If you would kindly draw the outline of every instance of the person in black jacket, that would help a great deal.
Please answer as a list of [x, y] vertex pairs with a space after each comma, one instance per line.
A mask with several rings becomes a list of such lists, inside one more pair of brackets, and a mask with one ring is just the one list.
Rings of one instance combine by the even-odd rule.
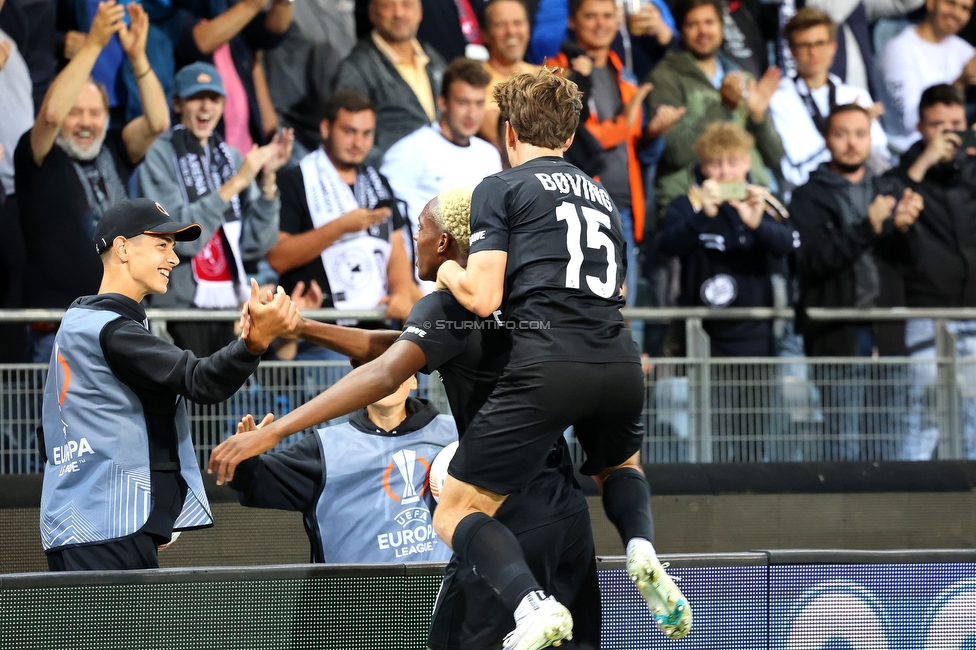
[[[900, 323], [813, 321], [803, 318], [803, 307], [889, 307], [905, 305], [902, 283], [895, 270], [902, 240], [895, 235], [911, 227], [923, 206], [922, 197], [906, 187], [898, 199], [875, 191], [875, 178], [865, 164], [871, 152], [871, 118], [866, 109], [854, 103], [836, 107], [827, 118], [825, 139], [832, 158], [811, 173], [809, 181], [794, 192], [791, 208], [792, 219], [803, 243], [796, 255], [796, 268], [800, 285], [800, 324], [808, 357], [872, 357], [876, 348], [881, 355], [904, 355], [904, 326]], [[901, 410], [892, 408], [903, 396], [894, 392], [894, 366], [816, 364], [813, 368], [827, 418], [828, 435], [834, 444], [825, 452], [829, 460], [860, 460], [862, 434], [883, 446], [877, 450], [882, 457], [891, 457], [888, 443], [901, 428]]]
[[[905, 251], [902, 261], [905, 301], [907, 307], [976, 307], [976, 149], [964, 148], [957, 132], [967, 129], [964, 98], [958, 89], [946, 83], [925, 89], [920, 100], [918, 129], [923, 138], [902, 156], [900, 164], [881, 178], [879, 190], [897, 196], [907, 187], [924, 198], [924, 210], [904, 235]], [[925, 460], [931, 458], [939, 440], [934, 399], [937, 372], [934, 364], [910, 364], [911, 402], [907, 436], [899, 455], [903, 460]], [[935, 358], [935, 328], [932, 319], [915, 319], [906, 322], [905, 344], [913, 358]], [[957, 336], [957, 356], [976, 356], [976, 321], [949, 322], [949, 330]], [[963, 399], [964, 455], [976, 459], [976, 396]]]
[[[738, 125], [720, 121], [709, 126], [695, 144], [695, 152], [700, 162], [695, 169], [696, 182], [687, 195], [674, 198], [667, 208], [659, 244], [662, 253], [681, 257], [681, 292], [679, 303], [686, 306], [704, 306], [718, 309], [730, 307], [773, 307], [772, 259], [789, 255], [799, 243], [798, 236], [787, 223], [788, 213], [764, 188], [747, 182], [754, 138]], [[743, 460], [760, 456], [761, 452], [742, 444], [741, 436], [759, 435], [768, 428], [769, 390], [744, 390], [743, 376], [730, 382], [717, 376], [712, 398], [716, 416], [714, 427], [727, 438], [716, 447], [721, 460]], [[774, 352], [773, 324], [768, 321], [710, 320], [703, 325], [711, 340], [711, 355], [718, 357], [772, 356]], [[750, 366], [740, 366], [742, 371], [763, 370]], [[730, 409], [742, 412], [742, 416], [730, 413]]]

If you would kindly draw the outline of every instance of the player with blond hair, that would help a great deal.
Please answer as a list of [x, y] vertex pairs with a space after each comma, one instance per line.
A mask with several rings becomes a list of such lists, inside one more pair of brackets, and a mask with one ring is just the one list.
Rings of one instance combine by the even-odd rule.
[[[301, 337], [356, 359], [369, 360], [313, 400], [271, 424], [233, 436], [213, 451], [209, 468], [218, 472], [218, 483], [248, 469], [241, 462], [271, 448], [288, 435], [358, 409], [386, 395], [415, 373], [439, 371], [462, 441], [468, 425], [491, 392], [507, 361], [511, 338], [506, 328], [492, 319], [484, 320], [464, 309], [448, 291], [435, 291], [417, 302], [400, 332], [362, 330], [306, 321]], [[534, 476], [527, 477], [525, 488], [514, 493], [496, 515], [515, 540], [531, 571], [543, 578], [543, 587], [568, 605], [576, 622], [576, 638], [565, 647], [592, 650], [600, 648], [601, 609], [593, 542], [586, 500], [575, 481], [569, 447], [561, 436], [557, 438]], [[427, 647], [433, 650], [460, 650], [499, 648], [510, 629], [510, 611], [470, 564], [456, 556], [451, 560], [435, 608]], [[421, 212], [416, 238], [420, 278], [434, 280], [440, 266], [448, 261], [465, 265], [469, 248], [471, 190], [445, 190]]]

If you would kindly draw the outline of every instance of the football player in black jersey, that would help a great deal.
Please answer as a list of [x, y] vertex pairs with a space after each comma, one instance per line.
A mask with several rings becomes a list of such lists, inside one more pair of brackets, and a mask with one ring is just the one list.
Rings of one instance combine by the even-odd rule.
[[537, 73], [514, 76], [495, 87], [494, 96], [506, 124], [505, 143], [512, 169], [487, 177], [475, 190], [472, 199], [470, 253], [466, 267], [447, 261], [438, 269], [438, 286], [449, 289], [462, 305], [483, 318], [498, 310], [513, 336], [510, 360], [488, 400], [472, 420], [453, 460], [433, 522], [438, 535], [488, 582], [515, 615], [516, 625], [505, 648], [541, 648], [556, 644], [571, 634], [573, 622], [569, 611], [540, 586], [522, 557], [517, 540], [492, 515], [540, 469], [552, 444], [571, 425], [588, 456], [581, 470], [602, 484], [604, 507], [627, 549], [628, 569], [665, 635], [681, 639], [691, 628], [691, 609], [659, 562], [653, 548], [649, 488], [639, 464], [644, 386], [638, 351], [620, 313], [626, 258], [620, 216], [605, 189], [562, 157], [571, 142], [582, 106], [580, 92], [574, 83], [546, 69]]
[[[511, 336], [506, 330], [465, 310], [449, 292], [438, 290], [415, 304], [401, 332], [366, 330], [305, 321], [301, 337], [356, 359], [373, 360], [354, 370], [321, 395], [277, 421], [252, 432], [246, 427], [244, 432], [225, 441], [212, 454], [209, 468], [218, 470], [218, 482], [232, 479], [237, 463], [269, 449], [286, 436], [355, 410], [386, 395], [415, 373], [439, 371], [462, 440], [467, 426], [490, 393], [507, 362]], [[512, 494], [495, 515], [515, 536], [531, 570], [543, 580], [546, 589], [568, 604], [576, 623], [575, 637], [565, 647], [592, 650], [600, 648], [601, 606], [591, 528], [585, 498], [575, 480], [567, 443], [559, 436], [527, 487]], [[496, 650], [511, 628], [511, 612], [470, 566], [454, 556], [449, 566], [435, 606], [428, 645], [433, 650]], [[448, 259], [464, 265], [468, 250], [470, 190], [449, 190], [430, 202], [421, 215], [417, 241], [419, 277], [433, 281], [440, 265]]]

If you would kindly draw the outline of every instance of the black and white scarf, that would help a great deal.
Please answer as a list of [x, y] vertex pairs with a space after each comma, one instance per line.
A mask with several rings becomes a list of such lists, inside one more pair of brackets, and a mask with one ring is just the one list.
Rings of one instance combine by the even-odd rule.
[[[194, 305], [203, 308], [235, 308], [247, 294], [240, 250], [242, 208], [239, 195], [234, 195], [230, 202], [234, 219], [228, 220], [221, 214], [222, 225], [191, 262], [196, 283]], [[174, 164], [184, 203], [189, 205], [214, 192], [237, 173], [230, 147], [217, 132], [211, 135], [206, 147], [181, 124], [173, 128]]]
[[128, 197], [125, 185], [118, 174], [112, 154], [103, 143], [97, 156], [91, 161], [80, 161], [68, 155], [85, 194], [90, 215], [89, 224], [93, 235], [95, 225], [109, 208]]
[[[320, 254], [330, 286], [334, 306], [338, 309], [373, 309], [387, 294], [387, 266], [391, 251], [391, 242], [380, 237], [381, 226], [372, 226], [367, 230], [345, 234]], [[313, 226], [318, 228], [358, 208], [374, 208], [379, 201], [392, 198], [381, 178], [374, 168], [369, 166], [359, 167], [352, 188], [344, 182], [323, 149], [319, 148], [302, 159], [300, 164], [306, 191], [306, 199]]]

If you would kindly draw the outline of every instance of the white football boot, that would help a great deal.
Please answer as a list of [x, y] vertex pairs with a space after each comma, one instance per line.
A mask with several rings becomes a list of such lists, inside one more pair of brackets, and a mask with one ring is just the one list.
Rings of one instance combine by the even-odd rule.
[[564, 640], [572, 639], [573, 620], [569, 610], [553, 598], [550, 597], [540, 603], [538, 608], [523, 618], [512, 632], [504, 638], [504, 650], [539, 650], [552, 646], [560, 646]]
[[647, 602], [655, 621], [665, 635], [672, 639], [679, 639], [687, 635], [691, 628], [692, 620], [692, 611], [685, 598], [656, 556], [650, 543], [633, 544], [627, 555], [627, 569], [631, 578]]

